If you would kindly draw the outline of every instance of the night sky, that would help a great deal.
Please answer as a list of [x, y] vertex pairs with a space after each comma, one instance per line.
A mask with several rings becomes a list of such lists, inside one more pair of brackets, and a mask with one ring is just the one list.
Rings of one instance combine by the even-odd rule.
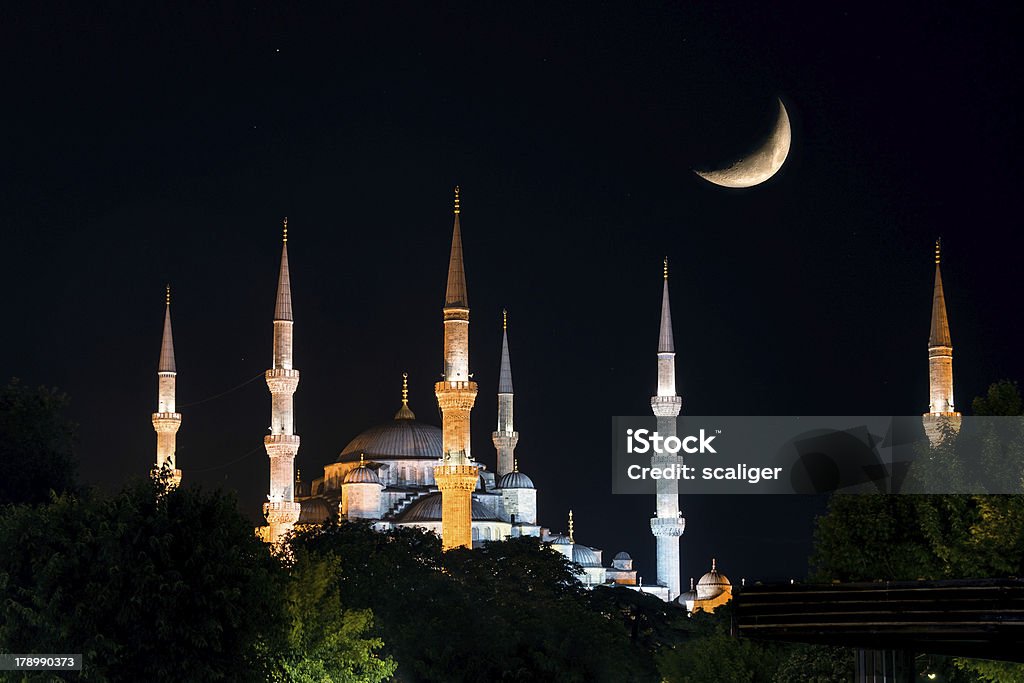
[[[1024, 379], [1021, 349], [1021, 172], [1019, 7], [971, 9], [860, 3], [603, 5], [410, 3], [314, 10], [281, 4], [212, 3], [202, 11], [162, 2], [111, 12], [70, 1], [4, 9], [0, 18], [0, 155], [5, 325], [0, 340], [0, 375], [63, 388], [72, 398], [83, 481], [109, 489], [148, 471], [154, 459], [153, 413], [165, 282], [171, 282], [181, 424], [177, 456], [187, 484], [233, 489], [255, 522], [267, 491], [268, 462], [262, 447], [271, 401], [261, 379], [209, 401], [269, 368], [281, 217], [288, 216], [296, 333], [298, 464], [307, 480], [361, 430], [390, 418], [400, 405], [401, 372], [410, 372], [412, 407], [420, 419], [440, 423], [431, 385], [441, 373], [441, 313], [452, 224], [452, 187], [459, 183], [471, 314], [471, 366], [481, 390], [473, 416], [475, 456], [492, 468], [502, 307], [509, 308], [520, 466], [538, 485], [540, 522], [559, 531], [573, 507], [578, 541], [635, 556], [642, 576], [654, 580], [651, 497], [611, 496], [610, 416], [647, 414], [654, 389], [662, 256], [669, 255], [680, 392], [688, 415], [919, 414], [927, 408], [927, 346], [935, 237], [943, 236], [945, 284], [955, 351], [956, 398], [962, 409], [994, 379]], [[701, 576], [713, 555], [731, 579], [804, 576], [817, 498], [684, 497], [683, 576]], [[793, 150], [779, 175], [750, 191], [725, 190], [698, 179], [690, 169], [729, 161], [771, 129], [776, 95], [783, 96], [794, 124]]]

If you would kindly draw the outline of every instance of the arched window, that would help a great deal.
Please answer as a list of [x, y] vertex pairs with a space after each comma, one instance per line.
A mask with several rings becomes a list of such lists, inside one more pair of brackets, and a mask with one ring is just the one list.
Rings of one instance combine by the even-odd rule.
[[479, 540], [479, 531], [478, 527], [474, 526], [472, 528], [472, 540], [475, 541]]

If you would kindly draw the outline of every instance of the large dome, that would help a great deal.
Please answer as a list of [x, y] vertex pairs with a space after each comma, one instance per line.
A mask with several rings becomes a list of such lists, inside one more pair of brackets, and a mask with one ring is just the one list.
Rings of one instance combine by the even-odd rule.
[[[439, 491], [425, 495], [413, 502], [401, 515], [398, 521], [403, 523], [414, 522], [438, 522], [442, 520], [442, 495]], [[493, 520], [486, 507], [476, 500], [472, 500], [472, 520], [477, 521]]]
[[382, 460], [405, 459], [439, 459], [442, 455], [442, 432], [439, 427], [414, 420], [396, 418], [390, 422], [372, 427], [364, 431], [349, 442], [342, 451], [336, 462], [351, 462], [358, 461], [362, 453], [368, 459]]

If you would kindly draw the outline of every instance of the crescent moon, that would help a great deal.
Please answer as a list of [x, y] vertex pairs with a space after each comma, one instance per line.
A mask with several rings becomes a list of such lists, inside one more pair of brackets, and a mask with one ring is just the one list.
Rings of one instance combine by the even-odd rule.
[[778, 116], [773, 130], [755, 151], [737, 160], [727, 167], [721, 169], [706, 171], [693, 171], [699, 176], [716, 185], [732, 188], [748, 188], [764, 182], [776, 174], [783, 165], [788, 155], [791, 144], [791, 129], [788, 114], [780, 98], [778, 102]]

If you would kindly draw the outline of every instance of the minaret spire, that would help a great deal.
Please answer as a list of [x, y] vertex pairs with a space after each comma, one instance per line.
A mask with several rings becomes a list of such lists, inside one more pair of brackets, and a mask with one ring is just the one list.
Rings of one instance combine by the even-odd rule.
[[298, 518], [300, 506], [294, 499], [294, 462], [301, 440], [294, 430], [293, 395], [299, 382], [299, 371], [293, 368], [293, 319], [287, 247], [287, 217], [283, 222], [282, 252], [274, 316], [273, 365], [264, 373], [272, 398], [272, 408], [270, 434], [264, 437], [265, 446], [270, 462], [270, 483], [267, 503], [262, 507], [268, 523], [264, 537], [268, 542], [276, 543], [291, 530]]
[[169, 473], [171, 486], [177, 486], [181, 479], [181, 470], [176, 468], [176, 434], [181, 424], [181, 414], [176, 412], [176, 369], [170, 311], [170, 285], [165, 288], [165, 312], [160, 355], [158, 365], [158, 410], [152, 416], [152, 423], [157, 435], [157, 450], [154, 474], [166, 469]]
[[497, 429], [492, 434], [492, 440], [497, 452], [497, 469], [496, 476], [499, 478], [515, 468], [515, 458], [514, 451], [518, 442], [519, 435], [514, 429], [513, 411], [514, 395], [508, 345], [508, 321], [507, 310], [503, 310], [503, 333], [498, 388], [498, 400]]
[[473, 462], [470, 445], [470, 413], [475, 401], [477, 386], [469, 376], [469, 312], [460, 223], [460, 205], [459, 188], [455, 187], [454, 223], [443, 317], [444, 333], [444, 378], [435, 384], [435, 392], [442, 415], [443, 460], [434, 468], [435, 481], [442, 494], [442, 537], [444, 549], [472, 546], [471, 495], [477, 483], [479, 469]]
[[289, 267], [287, 250], [288, 234], [288, 220], [285, 216], [283, 223], [282, 253], [275, 306], [274, 321], [292, 321], [293, 317]]
[[[651, 519], [651, 529], [657, 543], [657, 583], [668, 588], [668, 601], [676, 599], [680, 594], [680, 546], [679, 537], [683, 534], [685, 522], [679, 509], [678, 482], [674, 479], [659, 479], [656, 483], [657, 515]], [[659, 338], [657, 355], [658, 383], [657, 394], [651, 398], [652, 410], [657, 419], [657, 432], [665, 438], [676, 435], [676, 420], [681, 410], [682, 398], [677, 395], [675, 377], [675, 355], [668, 282], [668, 257], [663, 260], [663, 286]], [[673, 467], [681, 462], [681, 457], [667, 454], [661, 455], [655, 454], [652, 458], [652, 468]]]
[[568, 534], [570, 543], [575, 543], [574, 536], [574, 518], [572, 509], [570, 509], [568, 515]]
[[456, 185], [454, 203], [454, 225], [449, 264], [446, 293], [445, 306], [468, 308], [468, 297], [464, 264], [460, 222], [460, 189]]
[[661, 353], [674, 353], [674, 345], [668, 283], [668, 257], [665, 257], [663, 264], [663, 290], [658, 352]]
[[941, 273], [941, 240], [935, 240], [935, 276], [933, 292], [931, 320], [928, 347], [930, 396], [929, 411], [923, 417], [926, 434], [933, 446], [941, 441], [945, 432], [943, 425], [948, 424], [954, 431], [958, 431], [961, 423], [961, 414], [955, 410], [953, 391], [952, 362], [952, 345]]

